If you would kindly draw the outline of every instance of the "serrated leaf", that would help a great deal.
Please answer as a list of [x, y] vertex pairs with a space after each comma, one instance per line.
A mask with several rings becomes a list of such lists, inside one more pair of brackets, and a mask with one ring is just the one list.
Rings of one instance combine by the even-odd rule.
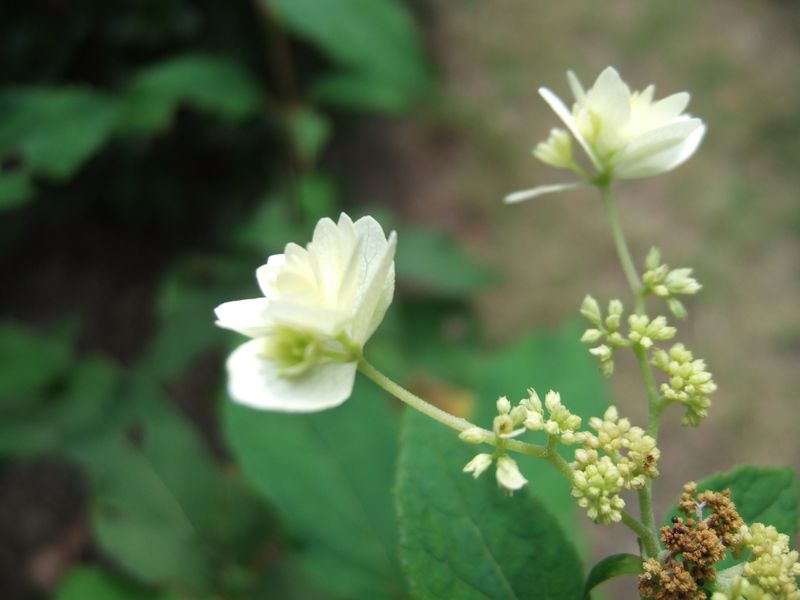
[[582, 590], [581, 566], [575, 550], [550, 514], [525, 488], [509, 498], [499, 489], [490, 471], [476, 481], [460, 470], [475, 452], [474, 448], [460, 441], [455, 432], [411, 410], [406, 415], [402, 439], [402, 451], [398, 467], [397, 502], [401, 536], [401, 555], [413, 596], [420, 599], [457, 599], [579, 598]]
[[71, 570], [66, 576], [56, 592], [54, 600], [174, 600], [174, 596], [154, 590], [148, 589], [106, 571], [93, 567], [78, 567]]
[[[571, 323], [559, 329], [537, 332], [502, 350], [486, 361], [476, 388], [482, 402], [477, 406], [473, 421], [488, 426], [496, 413], [495, 400], [502, 395], [507, 395], [513, 402], [527, 396], [527, 388], [532, 387], [542, 396], [551, 389], [560, 393], [563, 404], [572, 412], [582, 417], [585, 428], [589, 417], [602, 415], [608, 405], [608, 392], [593, 360], [579, 340], [583, 329], [581, 323]], [[583, 523], [589, 522], [570, 497], [570, 484], [545, 461], [520, 455], [517, 459], [524, 475], [537, 485], [531, 486], [531, 492], [539, 498], [558, 520], [570, 539], [583, 551]], [[574, 448], [559, 446], [560, 453], [570, 462], [573, 458]], [[543, 434], [538, 438], [532, 436], [528, 439], [543, 444], [546, 439]]]
[[4, 117], [0, 122], [0, 155], [18, 154], [26, 173], [41, 174], [57, 180], [67, 179], [106, 142], [112, 134], [118, 118], [118, 104], [113, 97], [82, 87], [42, 87], [5, 90], [0, 96], [0, 112]]
[[[774, 526], [780, 532], [789, 536], [793, 547], [798, 524], [798, 504], [800, 500], [800, 489], [795, 473], [788, 468], [759, 467], [746, 465], [724, 473], [715, 474], [698, 483], [698, 492], [706, 490], [720, 491], [730, 489], [732, 498], [740, 515], [747, 524], [758, 522]], [[673, 506], [664, 524], [668, 524], [672, 515], [678, 514], [677, 506]]]
[[264, 92], [256, 79], [236, 62], [219, 56], [191, 54], [171, 58], [139, 72], [130, 82], [122, 93], [123, 109], [119, 127], [124, 131], [151, 133], [168, 127], [178, 106], [182, 103], [232, 119], [241, 119], [252, 115], [262, 107], [264, 102]]
[[639, 555], [625, 554], [616, 554], [607, 557], [595, 564], [592, 568], [586, 580], [584, 588], [584, 595], [586, 600], [589, 600], [591, 591], [600, 584], [614, 578], [627, 575], [638, 575], [642, 570], [642, 559]]
[[290, 532], [302, 546], [301, 563], [315, 583], [344, 597], [363, 598], [399, 598], [405, 595], [395, 553], [397, 535], [390, 492], [397, 453], [397, 424], [388, 402], [366, 384], [358, 386], [353, 396], [341, 406], [318, 414], [304, 415], [260, 412], [226, 401], [224, 410], [226, 439], [245, 475], [259, 492], [277, 508]]
[[436, 294], [447, 296], [461, 296], [472, 293], [484, 288], [495, 280], [494, 274], [488, 268], [481, 265], [471, 257], [457, 241], [441, 232], [430, 229], [416, 228], [418, 229], [404, 229], [402, 233], [403, 239], [398, 251], [396, 262], [397, 276], [406, 283]]

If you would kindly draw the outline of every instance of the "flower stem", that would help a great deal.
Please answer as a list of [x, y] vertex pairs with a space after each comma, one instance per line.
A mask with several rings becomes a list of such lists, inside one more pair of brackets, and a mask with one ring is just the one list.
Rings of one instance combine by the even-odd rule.
[[636, 313], [642, 312], [644, 301], [642, 293], [643, 288], [626, 242], [613, 198], [610, 191], [610, 185], [607, 183], [598, 185], [611, 227], [612, 235], [619, 259], [631, 290], [636, 300]]
[[652, 558], [658, 555], [659, 549], [657, 539], [654, 530], [644, 524], [636, 519], [626, 511], [622, 511], [622, 523], [626, 525], [638, 535], [644, 550], [645, 558]]
[[[459, 432], [474, 428], [481, 429], [485, 438], [484, 442], [493, 446], [498, 446], [495, 434], [491, 431], [479, 428], [469, 421], [451, 414], [429, 403], [390, 379], [362, 357], [358, 364], [359, 370], [367, 377], [387, 392], [416, 410]], [[545, 458], [561, 471], [564, 465], [557, 465], [546, 447], [539, 445], [527, 443], [512, 439], [502, 439], [502, 448], [522, 454]], [[569, 471], [571, 480], [571, 469], [561, 457], [555, 454], [564, 464]]]
[[[629, 250], [608, 183], [603, 183], [598, 186], [610, 223], [612, 235], [619, 259], [635, 301], [635, 312], [643, 315], [645, 311], [645, 291], [640, 280]], [[664, 404], [659, 397], [646, 349], [635, 344], [633, 349], [645, 387], [648, 401], [648, 417], [647, 432], [653, 439], [657, 440]], [[646, 554], [652, 557], [658, 553], [657, 533], [652, 505], [652, 487], [649, 481], [646, 486], [638, 492], [640, 508], [641, 524], [644, 530], [640, 535]], [[625, 513], [622, 520], [625, 521]]]

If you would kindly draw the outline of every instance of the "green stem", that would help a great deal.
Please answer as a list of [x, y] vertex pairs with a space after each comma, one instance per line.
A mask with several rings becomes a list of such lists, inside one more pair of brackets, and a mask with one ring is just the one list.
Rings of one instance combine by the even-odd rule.
[[[598, 185], [611, 227], [612, 235], [620, 262], [635, 300], [635, 313], [645, 314], [645, 291], [640, 280], [629, 250], [608, 183]], [[646, 349], [634, 344], [634, 352], [645, 387], [648, 401], [648, 416], [647, 433], [657, 441], [661, 415], [664, 405], [659, 397]], [[652, 557], [658, 553], [658, 541], [652, 505], [652, 487], [649, 483], [638, 492], [640, 508], [641, 523], [646, 533], [639, 534], [647, 554]]]
[[[409, 391], [390, 379], [369, 363], [362, 357], [358, 364], [359, 370], [366, 376], [380, 387], [395, 397], [418, 411], [459, 432], [469, 429], [480, 429], [485, 438], [484, 443], [498, 447], [495, 434], [491, 431], [478, 427], [469, 421], [442, 410]], [[548, 450], [545, 446], [527, 443], [512, 439], [502, 439], [502, 448], [522, 454], [551, 459]]]
[[656, 557], [659, 552], [659, 548], [656, 536], [654, 530], [636, 519], [626, 511], [622, 511], [622, 523], [626, 525], [638, 535], [644, 549], [645, 558], [649, 558]]
[[608, 217], [612, 231], [612, 235], [619, 259], [631, 290], [636, 300], [637, 312], [641, 312], [639, 307], [643, 308], [642, 286], [636, 269], [626, 242], [613, 198], [610, 191], [610, 185], [606, 183], [598, 186]]

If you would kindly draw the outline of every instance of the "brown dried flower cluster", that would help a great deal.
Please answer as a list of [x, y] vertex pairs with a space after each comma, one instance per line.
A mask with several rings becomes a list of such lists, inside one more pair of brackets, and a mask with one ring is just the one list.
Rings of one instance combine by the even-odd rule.
[[[734, 548], [737, 542], [736, 534], [743, 523], [730, 496], [730, 490], [719, 492], [705, 491], [697, 495], [696, 483], [690, 482], [685, 485], [678, 507], [687, 518], [673, 517], [671, 526], [661, 528], [661, 540], [668, 553], [662, 560], [650, 559], [644, 563], [644, 571], [639, 580], [639, 591], [642, 597], [657, 600], [701, 600], [707, 598], [707, 594], [701, 589], [705, 582], [716, 578], [716, 564], [725, 557], [725, 548]], [[703, 515], [708, 510], [708, 516]]]

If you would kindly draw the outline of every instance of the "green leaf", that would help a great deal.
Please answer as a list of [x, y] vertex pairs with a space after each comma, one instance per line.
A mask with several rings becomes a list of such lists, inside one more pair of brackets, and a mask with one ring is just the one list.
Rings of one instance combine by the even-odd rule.
[[366, 388], [358, 387], [352, 397], [340, 407], [322, 413], [305, 415], [260, 412], [226, 401], [225, 406], [225, 434], [237, 461], [258, 492], [276, 506], [289, 531], [303, 548], [300, 559], [304, 568], [317, 585], [345, 597], [360, 598], [398, 598], [404, 596], [404, 586], [395, 555], [397, 533], [393, 515], [391, 491], [397, 451], [397, 424], [388, 402], [365, 382]]
[[[537, 332], [502, 350], [485, 362], [477, 387], [480, 404], [476, 407], [474, 421], [488, 426], [496, 413], [495, 402], [500, 395], [506, 395], [513, 401], [526, 397], [528, 388], [533, 387], [543, 396], [550, 389], [560, 392], [563, 404], [572, 412], [582, 417], [585, 427], [590, 416], [602, 415], [608, 405], [608, 395], [604, 381], [598, 372], [595, 363], [579, 340], [584, 328], [581, 323], [573, 322], [559, 329]], [[542, 460], [520, 455], [517, 459], [524, 475], [532, 482], [531, 491], [558, 520], [570, 539], [583, 551], [584, 523], [589, 523], [584, 514], [570, 498], [570, 485], [556, 470]], [[569, 461], [573, 460], [574, 447], [559, 445], [559, 452]], [[531, 441], [546, 443], [542, 433], [538, 438], [530, 436]]]
[[629, 554], [616, 554], [607, 557], [595, 564], [592, 568], [586, 580], [584, 591], [584, 597], [588, 600], [592, 589], [604, 582], [617, 577], [628, 575], [638, 575], [642, 570], [642, 560], [640, 556]]
[[206, 546], [219, 514], [223, 483], [218, 477], [208, 452], [198, 434], [158, 391], [153, 384], [140, 379], [127, 382], [127, 393], [117, 396], [119, 419], [117, 427], [109, 426], [106, 434], [76, 441], [67, 448], [68, 455], [82, 466], [88, 475], [93, 494], [91, 512], [93, 529], [101, 550], [128, 572], [142, 581], [152, 584], [177, 583], [195, 590], [207, 589], [212, 572]]
[[[774, 526], [780, 532], [789, 536], [794, 547], [798, 523], [798, 503], [800, 499], [800, 489], [795, 473], [789, 468], [756, 467], [747, 465], [739, 467], [725, 473], [716, 474], [698, 483], [698, 492], [706, 490], [720, 491], [730, 489], [732, 499], [746, 524], [758, 522]], [[672, 515], [678, 514], [677, 506], [673, 506], [664, 524], [668, 524]]]
[[10, 172], [4, 172], [0, 171], [0, 210], [7, 210], [15, 208], [24, 204], [33, 196], [34, 191], [28, 173], [20, 169]]
[[66, 341], [55, 336], [38, 335], [24, 327], [10, 323], [1, 323], [0, 328], [0, 410], [6, 410], [13, 406], [26, 405], [30, 402], [31, 397], [39, 393], [67, 370], [73, 360], [69, 345]]
[[148, 133], [165, 129], [169, 126], [176, 110], [181, 103], [231, 119], [242, 119], [255, 114], [265, 103], [264, 93], [258, 81], [236, 62], [222, 57], [198, 54], [190, 54], [171, 58], [139, 72], [127, 86], [123, 93], [123, 111], [119, 127], [124, 131]]
[[0, 155], [19, 154], [23, 167], [30, 175], [41, 174], [56, 180], [64, 180], [70, 177], [95, 153], [105, 144], [112, 134], [118, 118], [118, 104], [114, 98], [85, 88], [75, 87], [64, 87], [54, 88], [7, 89], [0, 96], [0, 112], [4, 117], [0, 122]]
[[285, 122], [290, 141], [298, 158], [306, 164], [313, 164], [331, 137], [332, 129], [330, 121], [321, 113], [310, 107], [303, 106], [293, 109], [287, 116]]
[[301, 178], [297, 183], [295, 192], [306, 221], [310, 223], [315, 223], [323, 217], [337, 218], [337, 191], [335, 183], [329, 178], [319, 175], [312, 175]]
[[172, 600], [174, 596], [145, 588], [118, 576], [94, 567], [78, 567], [71, 570], [60, 585], [55, 595], [55, 600]]
[[539, 501], [524, 489], [508, 498], [498, 487], [490, 470], [477, 482], [460, 470], [475, 452], [475, 448], [462, 443], [454, 432], [420, 414], [410, 411], [406, 416], [400, 461], [398, 466], [397, 501], [401, 535], [401, 555], [413, 596], [420, 599], [457, 599], [579, 598], [582, 590], [581, 566], [573, 546], [567, 540], [556, 522]]
[[398, 248], [396, 264], [398, 278], [407, 283], [438, 295], [451, 296], [462, 296], [482, 289], [494, 281], [495, 277], [489, 269], [478, 264], [455, 239], [435, 230], [419, 228], [420, 229], [404, 229], [402, 233], [402, 241]]
[[[372, 106], [380, 110], [387, 107], [386, 97], [392, 98], [389, 103], [393, 110], [403, 107], [418, 93], [428, 85], [430, 80], [418, 34], [412, 19], [402, 3], [395, 0], [327, 0], [323, 3], [316, 0], [260, 0], [276, 13], [277, 20], [292, 32], [317, 46], [343, 68], [345, 79], [327, 86], [339, 87], [336, 94], [327, 93], [328, 99], [344, 98], [347, 105]], [[359, 98], [362, 89], [367, 91]]]

